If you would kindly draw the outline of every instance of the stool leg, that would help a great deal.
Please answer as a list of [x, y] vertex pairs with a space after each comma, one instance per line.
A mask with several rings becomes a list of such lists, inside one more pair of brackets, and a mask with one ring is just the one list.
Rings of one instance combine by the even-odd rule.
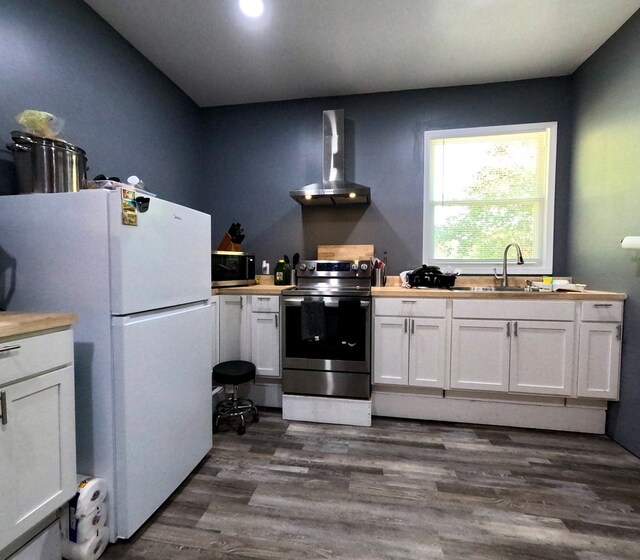
[[238, 432], [236, 432], [240, 435], [242, 435], [244, 434], [246, 430], [245, 423], [244, 415], [240, 413], [239, 418], [240, 416], [241, 425], [238, 429]]

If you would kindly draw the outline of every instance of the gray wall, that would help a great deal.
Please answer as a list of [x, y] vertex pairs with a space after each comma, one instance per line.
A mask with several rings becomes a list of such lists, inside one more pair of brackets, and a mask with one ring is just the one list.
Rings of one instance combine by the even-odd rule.
[[90, 178], [100, 173], [123, 178], [135, 174], [143, 179], [147, 188], [167, 199], [197, 208], [200, 201], [199, 192], [202, 177], [198, 155], [200, 124], [198, 107], [181, 91], [81, 0], [3, 0], [0, 4], [0, 74], [2, 82], [0, 100], [0, 194], [12, 194], [17, 187], [12, 155], [3, 148], [10, 139], [10, 131], [17, 129], [14, 117], [24, 109], [46, 110], [66, 120], [63, 138], [87, 151]]
[[595, 287], [628, 293], [628, 299], [625, 305], [625, 326], [622, 365], [621, 398], [619, 404], [610, 406], [607, 425], [608, 435], [640, 456], [640, 320], [640, 252], [620, 249], [620, 241], [624, 236], [640, 234], [640, 12], [638, 12], [574, 74], [576, 90], [575, 147], [572, 184], [570, 246], [570, 270], [575, 277]]
[[[422, 263], [423, 135], [425, 130], [549, 121], [558, 121], [558, 155], [554, 274], [567, 275], [567, 228], [572, 120], [572, 91], [570, 77], [496, 84], [386, 93], [204, 109], [205, 141], [205, 174], [207, 185], [208, 210], [212, 215], [213, 240], [215, 245], [232, 221], [247, 225], [244, 249], [256, 252], [258, 262], [265, 258], [272, 263], [284, 253], [300, 252], [303, 257], [315, 258], [316, 244], [353, 243], [373, 243], [379, 256], [386, 250], [391, 274]], [[372, 187], [372, 204], [368, 206], [302, 208], [288, 196], [288, 191], [322, 179], [322, 110], [344, 108], [346, 145], [346, 179]]]

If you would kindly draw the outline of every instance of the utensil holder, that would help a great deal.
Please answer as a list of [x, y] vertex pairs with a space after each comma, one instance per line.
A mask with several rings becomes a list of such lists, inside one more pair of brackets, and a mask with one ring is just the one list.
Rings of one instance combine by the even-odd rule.
[[373, 286], [380, 287], [384, 286], [386, 283], [386, 276], [384, 268], [376, 268], [373, 272]]

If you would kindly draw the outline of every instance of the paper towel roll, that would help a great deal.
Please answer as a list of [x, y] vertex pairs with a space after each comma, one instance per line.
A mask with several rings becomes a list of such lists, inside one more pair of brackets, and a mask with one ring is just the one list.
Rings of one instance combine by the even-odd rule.
[[79, 544], [71, 542], [67, 540], [63, 540], [62, 545], [62, 557], [68, 560], [97, 560], [103, 553], [109, 541], [109, 528], [105, 526], [97, 532], [96, 536], [87, 542]]
[[102, 479], [89, 476], [85, 476], [79, 475], [78, 487], [75, 506], [75, 517], [81, 519], [91, 512], [95, 507], [103, 502], [107, 495], [107, 487], [106, 482]]
[[629, 249], [633, 249], [640, 250], [640, 236], [628, 236], [622, 239], [621, 244], [622, 248]]
[[92, 539], [97, 533], [101, 529], [106, 525], [107, 513], [106, 504], [103, 503], [95, 508], [92, 512], [87, 513], [82, 519], [77, 521], [75, 533], [75, 538], [77, 543], [82, 543]]

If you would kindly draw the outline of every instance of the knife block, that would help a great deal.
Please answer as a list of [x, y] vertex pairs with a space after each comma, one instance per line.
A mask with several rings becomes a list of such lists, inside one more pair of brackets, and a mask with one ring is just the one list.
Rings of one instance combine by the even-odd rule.
[[232, 242], [232, 238], [227, 231], [219, 244], [217, 250], [220, 251], [230, 251], [241, 252], [242, 250], [241, 245]]

